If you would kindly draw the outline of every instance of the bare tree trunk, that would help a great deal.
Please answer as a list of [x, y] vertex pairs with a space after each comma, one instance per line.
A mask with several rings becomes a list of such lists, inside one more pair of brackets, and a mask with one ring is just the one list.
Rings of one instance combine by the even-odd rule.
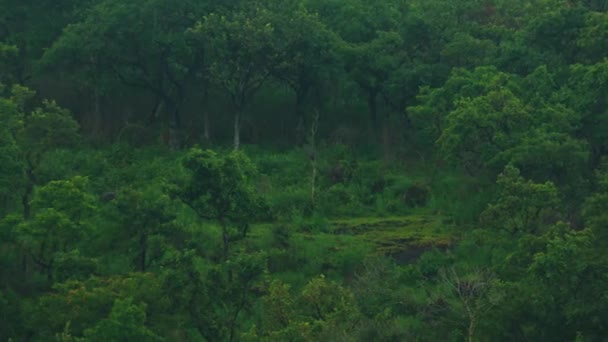
[[234, 124], [234, 150], [238, 150], [240, 146], [240, 127], [241, 111], [240, 109], [235, 113]]
[[154, 122], [160, 117], [162, 112], [164, 108], [164, 101], [161, 99], [159, 99], [155, 105], [152, 115], [152, 116], [150, 119], [150, 123]]
[[476, 320], [475, 316], [471, 316], [470, 319], [468, 330], [468, 342], [473, 342], [475, 329], [476, 327]]
[[491, 275], [482, 270], [475, 271], [474, 276], [468, 279], [464, 279], [460, 277], [454, 268], [446, 269], [441, 270], [441, 275], [445, 283], [450, 286], [453, 292], [461, 302], [466, 312], [466, 316], [468, 320], [467, 335], [467, 342], [473, 342], [475, 339], [475, 332], [478, 321], [493, 305], [485, 300], [491, 285]]

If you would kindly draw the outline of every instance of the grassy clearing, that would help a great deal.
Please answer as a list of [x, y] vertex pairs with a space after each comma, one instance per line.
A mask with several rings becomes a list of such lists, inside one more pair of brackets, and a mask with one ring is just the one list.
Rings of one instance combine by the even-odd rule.
[[349, 234], [355, 236], [359, 239], [373, 243], [376, 251], [383, 254], [396, 256], [406, 252], [418, 251], [422, 252], [432, 248], [438, 248], [443, 249], [449, 247], [455, 239], [455, 233], [453, 227], [450, 227], [443, 223], [440, 217], [429, 215], [412, 215], [403, 217], [369, 218], [360, 218], [332, 221], [332, 230], [334, 234]]
[[[420, 214], [405, 216], [379, 217], [372, 217], [330, 220], [327, 224], [327, 230], [323, 232], [314, 232], [305, 230], [290, 228], [292, 232], [291, 240], [293, 244], [292, 250], [297, 256], [310, 260], [315, 258], [319, 259], [316, 267], [330, 267], [334, 266], [338, 268], [349, 267], [342, 262], [351, 258], [354, 251], [365, 256], [380, 254], [390, 256], [400, 263], [407, 263], [416, 259], [424, 252], [434, 248], [441, 249], [449, 248], [457, 238], [455, 228], [443, 222], [442, 218], [434, 215]], [[253, 227], [251, 236], [258, 241], [257, 245], [261, 248], [269, 248], [272, 244], [272, 225], [266, 224], [260, 224]]]

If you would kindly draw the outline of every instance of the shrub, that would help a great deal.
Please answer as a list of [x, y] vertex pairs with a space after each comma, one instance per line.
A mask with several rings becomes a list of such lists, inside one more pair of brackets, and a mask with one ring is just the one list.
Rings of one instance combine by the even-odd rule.
[[313, 209], [310, 194], [310, 190], [302, 187], [294, 186], [290, 187], [284, 188], [280, 191], [269, 196], [268, 198], [269, 206], [272, 216], [280, 220], [288, 220], [293, 217], [294, 211], [304, 216], [311, 216]]
[[319, 194], [319, 210], [326, 215], [332, 216], [349, 215], [356, 211], [358, 207], [358, 202], [355, 196], [345, 184], [336, 184]]
[[418, 207], [426, 205], [430, 196], [430, 190], [428, 186], [419, 183], [415, 183], [407, 188], [407, 189], [403, 195], [402, 199], [405, 204], [410, 207]]

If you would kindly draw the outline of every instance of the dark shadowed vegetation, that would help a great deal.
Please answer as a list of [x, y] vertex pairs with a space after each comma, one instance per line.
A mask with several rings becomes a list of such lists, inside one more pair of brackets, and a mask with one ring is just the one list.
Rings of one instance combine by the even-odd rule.
[[0, 0], [0, 341], [604, 341], [608, 330], [608, 0]]

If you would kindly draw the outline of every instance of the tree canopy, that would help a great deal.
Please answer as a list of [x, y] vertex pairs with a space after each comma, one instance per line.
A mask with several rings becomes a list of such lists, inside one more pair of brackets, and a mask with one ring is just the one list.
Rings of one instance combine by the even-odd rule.
[[130, 0], [5, 0], [0, 2], [0, 341], [551, 341], [555, 340], [598, 341], [608, 336], [608, 298], [605, 288], [608, 272], [608, 60], [608, 1], [604, 0]]

